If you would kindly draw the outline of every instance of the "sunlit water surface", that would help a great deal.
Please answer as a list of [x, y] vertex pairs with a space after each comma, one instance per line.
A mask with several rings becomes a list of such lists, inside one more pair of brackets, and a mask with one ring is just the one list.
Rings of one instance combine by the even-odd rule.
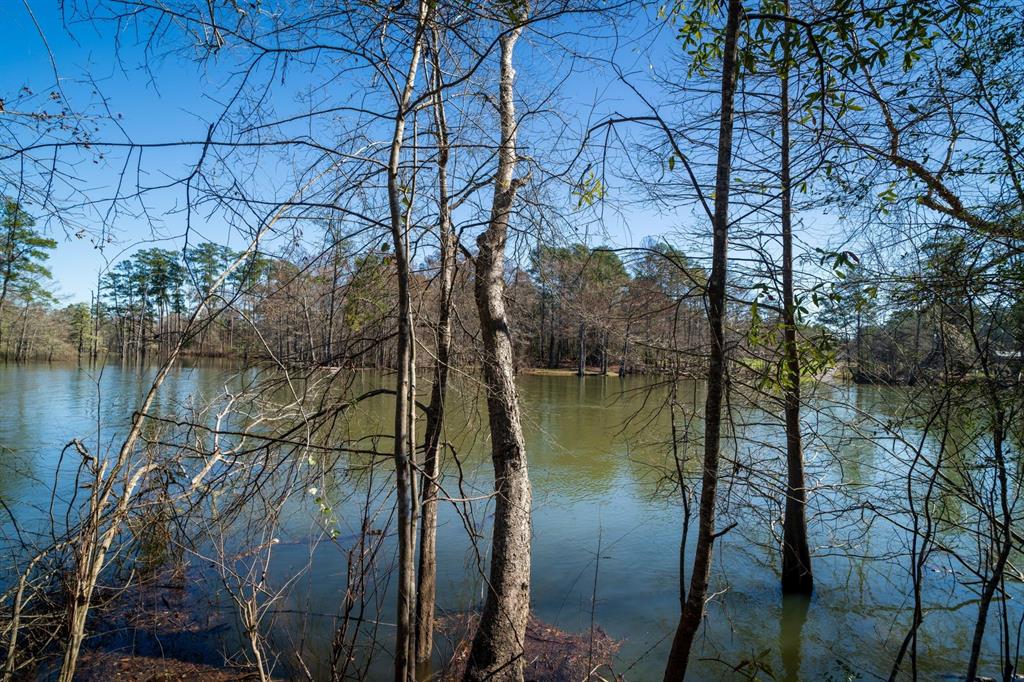
[[[691, 667], [695, 679], [735, 679], [760, 668], [760, 679], [844, 679], [885, 677], [908, 624], [911, 606], [905, 536], [867, 511], [855, 509], [838, 516], [826, 512], [873, 497], [872, 484], [897, 482], [900, 468], [890, 440], [853, 438], [838, 426], [857, 411], [885, 420], [902, 398], [898, 391], [853, 386], [819, 389], [817, 411], [808, 411], [807, 462], [812, 484], [845, 484], [845, 493], [823, 489], [812, 497], [811, 539], [815, 552], [816, 591], [810, 604], [784, 603], [779, 592], [775, 540], [766, 525], [779, 519], [766, 484], [751, 492], [761, 469], [778, 460], [782, 429], [752, 404], [735, 406], [737, 444], [727, 444], [741, 465], [722, 497], [729, 519], [739, 523], [717, 543], [712, 589], [720, 593], [710, 606]], [[648, 389], [652, 378], [525, 376], [519, 378], [534, 496], [532, 606], [539, 619], [568, 631], [588, 632], [592, 622], [622, 643], [613, 668], [630, 680], [659, 679], [679, 612], [679, 548], [682, 514], [677, 490], [664, 479], [673, 464], [665, 388]], [[100, 450], [116, 445], [155, 370], [109, 365], [101, 369], [68, 365], [0, 366], [0, 497], [25, 526], [45, 518], [54, 481], [66, 501], [73, 486], [56, 473], [64, 446], [74, 437]], [[297, 492], [288, 503], [277, 533], [269, 582], [273, 587], [301, 574], [275, 608], [273, 645], [282, 651], [301, 646], [304, 661], [318, 677], [326, 674], [326, 659], [344, 591], [346, 557], [359, 528], [367, 457], [351, 455], [340, 465], [353, 471], [326, 479], [315, 493]], [[971, 591], [959, 583], [947, 562], [938, 561], [929, 567], [925, 593], [929, 608], [919, 646], [921, 670], [932, 678], [963, 671], [976, 608]], [[456, 468], [448, 461], [443, 485], [450, 496], [484, 497], [491, 479], [485, 424], [474, 380], [458, 379], [448, 434], [462, 463], [462, 490]], [[442, 505], [439, 535], [438, 607], [445, 613], [477, 608], [482, 597], [477, 555], [453, 504]], [[230, 365], [205, 363], [172, 371], [153, 411], [182, 417], [239, 381]], [[338, 432], [351, 439], [390, 431], [390, 397], [378, 396], [347, 415]], [[393, 582], [385, 579], [394, 560], [394, 538], [386, 536], [379, 567], [384, 648], [393, 622]], [[686, 415], [703, 402], [700, 385], [684, 384], [677, 395], [677, 431], [686, 431]], [[356, 376], [348, 391], [355, 394], [392, 381], [386, 374], [366, 373]], [[994, 617], [988, 644], [989, 674], [996, 674], [997, 627]], [[387, 654], [378, 653], [371, 669], [376, 680], [391, 675]], [[472, 517], [487, 534], [491, 508], [478, 500]], [[389, 461], [381, 459], [374, 474], [381, 488], [388, 487]], [[695, 471], [696, 446], [681, 447]], [[283, 658], [276, 672], [285, 677], [295, 672]], [[384, 512], [372, 524], [393, 531]], [[1020, 606], [1010, 604], [1010, 623], [1020, 620]], [[692, 421], [689, 436], [699, 441], [699, 420]], [[337, 541], [327, 541], [322, 532], [334, 528]], [[756, 462], [753, 473], [742, 469], [742, 462]], [[441, 636], [439, 661], [449, 646]], [[477, 544], [484, 557], [488, 549], [485, 538]]]

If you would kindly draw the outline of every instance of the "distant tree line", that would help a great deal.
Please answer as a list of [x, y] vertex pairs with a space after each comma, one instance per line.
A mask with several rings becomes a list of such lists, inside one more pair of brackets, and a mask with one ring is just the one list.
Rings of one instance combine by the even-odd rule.
[[[641, 248], [621, 250], [582, 244], [536, 245], [522, 262], [507, 268], [507, 294], [519, 367], [570, 370], [579, 374], [673, 372], [698, 376], [704, 371], [708, 340], [702, 304], [707, 271], [666, 241], [649, 241]], [[329, 231], [328, 243], [315, 254], [252, 255], [214, 290], [216, 305], [202, 310], [199, 330], [184, 343], [188, 353], [207, 357], [272, 358], [287, 364], [394, 368], [395, 294], [388, 247], [357, 248]], [[183, 332], [185, 317], [240, 252], [208, 241], [180, 250], [147, 247], [118, 262], [98, 279], [99, 295], [91, 291], [91, 301], [60, 305], [46, 263], [57, 242], [37, 232], [33, 218], [14, 201], [4, 200], [0, 351], [7, 360], [62, 359], [111, 353], [134, 361], [166, 352]], [[829, 262], [843, 277], [805, 313], [802, 335], [826, 341], [820, 367], [836, 365], [846, 377], [859, 382], [915, 383], [939, 375], [941, 358], [950, 357], [965, 371], [975, 360], [964, 317], [939, 313], [957, 302], [934, 292], [947, 289], [953, 273], [967, 271], [984, 249], [957, 236], [927, 242], [923, 261], [905, 269], [894, 283], [892, 271], [849, 260], [840, 253], [840, 263]], [[995, 313], [982, 321], [997, 362], [1018, 366], [1024, 352], [1024, 299], [1008, 290]], [[755, 371], [768, 369], [762, 330], [770, 325], [744, 304], [730, 306], [732, 342], [749, 360], [739, 364]], [[425, 310], [437, 306], [439, 260], [434, 256], [419, 264], [411, 274], [415, 296]], [[472, 305], [472, 277], [464, 261], [457, 262], [452, 304], [466, 313]], [[456, 331], [455, 349], [470, 362], [478, 330], [468, 313]], [[1021, 263], [1008, 259], [996, 274], [1003, 281], [1017, 281]], [[421, 334], [432, 334], [427, 315], [418, 320]], [[961, 308], [971, 292], [961, 291]]]
[[[674, 370], [698, 373], [705, 340], [700, 302], [706, 274], [700, 266], [690, 264], [685, 254], [665, 243], [654, 243], [621, 255], [612, 249], [579, 244], [535, 247], [524, 264], [508, 268], [508, 295], [518, 366], [620, 374]], [[217, 305], [202, 312], [202, 324], [184, 346], [191, 355], [212, 357], [273, 358], [286, 364], [394, 368], [394, 325], [395, 291], [391, 271], [393, 255], [380, 246], [355, 251], [343, 239], [312, 255], [251, 257], [215, 290]], [[159, 355], [174, 345], [190, 310], [211, 288], [217, 275], [240, 254], [222, 245], [206, 242], [179, 251], [162, 248], [143, 249], [120, 261], [99, 278], [99, 298], [62, 307], [48, 288], [49, 272], [37, 264], [32, 290], [22, 287], [16, 316], [27, 339], [19, 354], [16, 343], [5, 347], [8, 359], [48, 359], [109, 353], [133, 360]], [[436, 306], [439, 261], [430, 257], [413, 270], [412, 284], [420, 307]], [[468, 313], [472, 305], [472, 279], [466, 262], [458, 262], [452, 305]], [[479, 330], [467, 314], [454, 347], [469, 350]], [[432, 332], [425, 316], [418, 323], [424, 335]]]
[[[577, 243], [564, 246], [539, 245], [530, 252], [526, 264], [508, 269], [509, 307], [519, 366], [625, 373], [659, 371], [689, 362], [696, 373], [704, 339], [700, 301], [706, 275], [700, 266], [690, 265], [686, 255], [665, 243], [653, 243], [622, 256], [614, 250]], [[252, 256], [215, 289], [217, 305], [202, 312], [203, 324], [185, 346], [190, 353], [203, 356], [271, 357], [289, 364], [393, 368], [395, 291], [391, 271], [393, 255], [381, 245], [361, 250], [338, 238], [313, 255]], [[99, 295], [91, 304], [77, 303], [62, 307], [48, 288], [50, 273], [41, 264], [56, 243], [23, 227], [23, 234], [11, 238], [33, 248], [8, 268], [16, 311], [8, 314], [7, 328], [17, 328], [26, 341], [6, 343], [5, 351], [9, 359], [50, 358], [106, 352], [137, 359], [167, 351], [183, 331], [185, 317], [239, 253], [222, 245], [206, 242], [180, 250], [147, 247], [118, 262], [99, 278]], [[412, 272], [416, 299], [425, 307], [436, 305], [438, 260], [430, 257]], [[453, 304], [467, 313], [472, 305], [472, 279], [465, 261], [457, 263]], [[478, 329], [469, 322], [459, 330], [465, 340], [455, 348], [470, 348]], [[679, 343], [693, 352], [690, 361], [678, 353]], [[20, 220], [32, 222], [19, 208]]]

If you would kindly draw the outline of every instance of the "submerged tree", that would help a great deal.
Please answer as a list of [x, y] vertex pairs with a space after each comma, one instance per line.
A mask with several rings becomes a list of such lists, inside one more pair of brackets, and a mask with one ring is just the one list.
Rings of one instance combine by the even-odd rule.
[[[810, 594], [814, 589], [806, 517], [807, 494], [804, 470], [803, 440], [801, 422], [801, 365], [797, 339], [797, 306], [794, 292], [792, 179], [791, 170], [790, 100], [791, 36], [795, 31], [787, 22], [782, 29], [783, 50], [780, 71], [780, 201], [782, 255], [782, 284], [784, 367], [782, 382], [785, 420], [787, 469], [782, 554], [781, 580], [783, 593]], [[788, 1], [784, 7], [788, 16]]]
[[701, 490], [697, 538], [689, 587], [685, 599], [681, 594], [682, 610], [664, 675], [666, 682], [679, 680], [684, 677], [688, 666], [690, 650], [703, 616], [716, 534], [715, 525], [723, 407], [727, 370], [725, 330], [728, 238], [730, 222], [729, 205], [732, 170], [734, 116], [739, 64], [740, 37], [743, 7], [740, 0], [729, 0], [726, 9], [726, 21], [722, 35], [723, 42], [713, 224], [712, 266], [707, 287], [708, 324], [711, 341], [707, 380]]

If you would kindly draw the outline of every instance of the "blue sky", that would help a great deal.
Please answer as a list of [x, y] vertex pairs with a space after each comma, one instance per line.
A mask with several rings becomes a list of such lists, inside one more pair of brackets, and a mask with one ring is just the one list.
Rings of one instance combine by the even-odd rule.
[[[14, 76], [15, 88], [24, 85], [41, 94], [54, 88], [54, 70], [47, 47], [52, 53], [63, 91], [74, 107], [113, 116], [117, 123], [101, 123], [95, 139], [114, 142], [159, 143], [204, 139], [208, 124], [233, 77], [229, 57], [220, 62], [200, 64], [180, 53], [166, 53], [143, 66], [144, 55], [130, 32], [120, 36], [120, 51], [116, 51], [112, 26], [78, 22], [64, 25], [56, 2], [37, 0], [24, 4], [15, 0], [0, 26], [0, 70]], [[169, 190], [149, 193], [145, 201], [147, 212], [107, 217], [105, 203], [90, 208], [87, 228], [108, 235], [101, 249], [94, 238], [77, 238], [52, 225], [47, 226], [59, 244], [49, 263], [60, 295], [69, 302], [88, 300], [99, 271], [138, 247], [157, 245], [178, 250], [182, 247], [184, 193], [179, 186]], [[108, 198], [113, 194], [125, 167], [144, 169], [144, 183], [159, 184], [161, 173], [177, 178], [196, 158], [197, 147], [148, 151], [143, 162], [112, 152], [100, 161], [93, 152], [82, 152], [72, 168], [83, 197]], [[699, 229], [690, 205], [664, 213], [635, 203], [624, 189], [612, 187], [603, 225], [586, 227], [590, 242], [624, 246], [637, 245], [646, 236], [663, 234], [681, 226]], [[610, 112], [645, 113], [645, 108], [612, 78], [587, 66], [572, 74], [562, 90], [560, 105], [578, 119], [570, 123], [578, 131], [586, 127], [588, 117]], [[216, 213], [193, 216], [194, 240], [204, 238], [241, 247], [241, 241]], [[526, 43], [520, 51], [520, 87], [530, 87], [530, 78], [544, 78], [547, 56]], [[273, 192], [289, 170], [263, 154], [258, 168], [245, 169], [248, 178]], [[629, 32], [650, 28], [642, 16], [626, 28], [625, 47], [620, 48], [620, 61], [628, 72], [643, 71], [651, 57], [628, 46]], [[292, 74], [287, 93], [274, 103], [283, 112], [290, 111], [305, 83]], [[665, 50], [677, 49], [666, 31], [655, 44], [663, 45], [658, 59], [667, 60]], [[617, 190], [624, 201], [613, 207]], [[528, 130], [520, 138], [529, 144]], [[358, 90], [345, 96], [360, 97]]]
[[[93, 139], [111, 142], [160, 143], [204, 139], [210, 114], [217, 109], [212, 99], [218, 94], [217, 73], [201, 72], [196, 64], [170, 56], [142, 65], [142, 55], [130, 36], [122, 36], [122, 49], [118, 53], [110, 26], [97, 26], [84, 22], [63, 22], [57, 2], [35, 0], [27, 5], [15, 0], [0, 25], [0, 70], [15, 77], [18, 88], [25, 86], [42, 96], [55, 90], [55, 67], [63, 92], [74, 108], [116, 120], [116, 124], [99, 121]], [[123, 214], [105, 220], [109, 206], [103, 203], [83, 217], [89, 229], [107, 236], [101, 241], [90, 235], [78, 237], [51, 223], [39, 226], [60, 244], [48, 262], [61, 297], [69, 301], [88, 300], [99, 271], [135, 249], [151, 246], [181, 248], [183, 191], [150, 192], [145, 201], [147, 214]], [[82, 152], [70, 157], [82, 197], [100, 200], [113, 196], [124, 167], [125, 154], [107, 153], [98, 163], [95, 152]], [[137, 165], [137, 155], [130, 158], [133, 168], [140, 168], [147, 183], [158, 184], [163, 173], [173, 177], [195, 159], [195, 149], [147, 151], [145, 161]], [[230, 244], [232, 237], [223, 225], [196, 221], [201, 237]]]

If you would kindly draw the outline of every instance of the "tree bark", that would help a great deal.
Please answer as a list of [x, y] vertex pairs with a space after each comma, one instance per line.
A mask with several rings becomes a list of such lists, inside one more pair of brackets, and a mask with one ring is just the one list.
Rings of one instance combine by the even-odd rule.
[[810, 594], [813, 590], [813, 578], [806, 523], [806, 494], [800, 420], [800, 365], [796, 336], [796, 322], [793, 277], [792, 200], [790, 159], [789, 48], [789, 27], [787, 23], [783, 46], [784, 64], [780, 83], [781, 135], [781, 199], [782, 267], [784, 332], [784, 360], [785, 366], [783, 387], [787, 456], [787, 480], [782, 555], [781, 587], [784, 594]]
[[[1008, 559], [1013, 546], [1013, 517], [1010, 503], [1009, 486], [1004, 448], [1004, 442], [1006, 434], [1006, 423], [1002, 405], [994, 388], [993, 393], [993, 426], [992, 433], [997, 485], [999, 489], [998, 496], [999, 510], [991, 509], [991, 517], [994, 521], [998, 512], [1000, 521], [992, 525], [1000, 537], [992, 537], [992, 543], [997, 551], [990, 575], [983, 577], [981, 591], [978, 602], [978, 614], [976, 618], [965, 679], [970, 680], [978, 679], [977, 674], [989, 610], [1001, 583]], [[985, 363], [985, 379], [991, 382], [991, 376]]]
[[473, 682], [484, 680], [521, 682], [523, 678], [523, 648], [529, 611], [531, 521], [531, 493], [517, 391], [514, 379], [513, 348], [504, 302], [504, 254], [511, 207], [524, 178], [513, 179], [517, 156], [513, 83], [515, 75], [511, 56], [522, 29], [517, 27], [500, 38], [501, 62], [499, 104], [501, 136], [492, 208], [488, 228], [477, 238], [476, 276], [474, 288], [484, 346], [483, 369], [486, 389], [496, 493], [492, 550], [487, 596], [477, 632], [473, 641], [464, 679]]
[[387, 179], [391, 229], [398, 283], [398, 309], [397, 360], [394, 431], [394, 462], [395, 466], [399, 557], [394, 678], [397, 682], [415, 682], [415, 645], [412, 625], [415, 617], [415, 564], [414, 521], [412, 493], [412, 453], [409, 447], [410, 427], [413, 403], [410, 399], [410, 388], [412, 384], [412, 320], [409, 254], [406, 247], [405, 216], [402, 205], [402, 190], [399, 184], [399, 171], [409, 104], [413, 93], [422, 50], [429, 1], [420, 0], [417, 24], [404, 85], [398, 101], [389, 156]]
[[433, 386], [427, 416], [422, 483], [422, 513], [417, 597], [416, 644], [416, 662], [420, 667], [429, 664], [433, 647], [433, 629], [436, 599], [436, 549], [438, 478], [440, 474], [440, 447], [444, 418], [452, 335], [451, 326], [452, 291], [454, 287], [456, 240], [452, 227], [447, 182], [447, 169], [449, 154], [447, 125], [441, 89], [442, 83], [439, 55], [439, 32], [434, 28], [432, 58], [435, 91], [434, 112], [438, 154], [438, 191], [440, 258], [438, 320], [436, 331], [436, 355]]
[[585, 341], [585, 324], [581, 319], [578, 329], [578, 359], [577, 376], [582, 377], [585, 375], [586, 362]]
[[684, 679], [691, 647], [703, 615], [715, 537], [715, 512], [717, 493], [722, 406], [726, 372], [724, 323], [726, 295], [730, 184], [735, 95], [738, 71], [738, 41], [742, 8], [742, 0], [729, 0], [725, 33], [721, 86], [721, 98], [713, 228], [713, 249], [712, 270], [708, 283], [708, 319], [711, 341], [705, 409], [705, 427], [702, 480], [697, 539], [689, 589], [675, 634], [664, 677], [667, 682]]

